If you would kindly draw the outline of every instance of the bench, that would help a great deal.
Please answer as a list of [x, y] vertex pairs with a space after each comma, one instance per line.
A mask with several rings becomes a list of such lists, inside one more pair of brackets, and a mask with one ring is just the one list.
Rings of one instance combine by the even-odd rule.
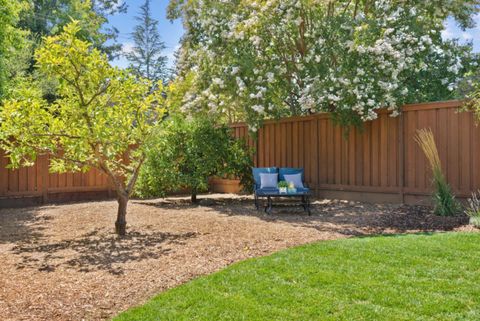
[[[299, 206], [303, 208], [306, 213], [311, 216], [310, 205], [311, 190], [305, 185], [304, 178], [304, 172], [303, 168], [285, 168], [268, 167], [264, 168], [252, 168], [252, 171], [254, 179], [254, 196], [255, 206], [258, 211], [260, 208], [260, 198], [266, 198], [267, 203], [264, 209], [265, 213], [271, 214], [273, 206]], [[285, 181], [285, 175], [290, 175], [301, 174], [302, 186], [298, 186], [293, 190], [288, 189], [286, 193], [280, 191], [279, 187], [268, 186], [270, 187], [262, 187], [261, 180], [261, 174], [277, 174], [277, 185], [279, 181]], [[280, 202], [280, 200], [287, 200], [290, 202]]]

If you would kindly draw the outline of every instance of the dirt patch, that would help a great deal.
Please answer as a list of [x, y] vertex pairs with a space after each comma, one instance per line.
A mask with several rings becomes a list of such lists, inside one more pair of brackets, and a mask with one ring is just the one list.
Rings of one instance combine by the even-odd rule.
[[296, 209], [276, 211], [269, 217], [253, 209], [253, 199], [229, 195], [211, 195], [198, 206], [190, 205], [185, 199], [179, 198], [131, 202], [129, 206], [127, 238], [119, 239], [112, 233], [117, 203], [110, 201], [0, 210], [0, 314], [3, 320], [93, 320], [107, 319], [134, 305], [140, 304], [158, 292], [220, 269], [234, 262], [271, 253], [292, 246], [322, 240], [381, 233], [403, 233], [431, 231], [470, 230], [465, 217], [445, 218], [434, 216], [429, 208], [391, 205], [373, 205], [354, 202], [332, 201], [315, 201], [312, 207], [312, 217]]

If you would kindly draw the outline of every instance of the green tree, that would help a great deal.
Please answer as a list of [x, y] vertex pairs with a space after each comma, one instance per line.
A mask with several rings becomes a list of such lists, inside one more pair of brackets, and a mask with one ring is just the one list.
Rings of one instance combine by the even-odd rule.
[[57, 97], [57, 84], [54, 80], [46, 78], [36, 72], [35, 65], [34, 52], [42, 43], [43, 37], [55, 35], [61, 32], [65, 25], [76, 19], [81, 28], [77, 36], [81, 39], [93, 43], [96, 48], [107, 54], [110, 60], [119, 55], [122, 45], [115, 42], [119, 31], [114, 28], [106, 26], [108, 16], [121, 12], [126, 12], [126, 3], [120, 0], [18, 0], [13, 0], [8, 3], [20, 3], [25, 9], [21, 11], [16, 20], [17, 28], [23, 30], [22, 40], [23, 44], [21, 48], [15, 51], [15, 55], [7, 66], [6, 72], [14, 83], [16, 77], [20, 77], [26, 74], [31, 75], [42, 89], [44, 97], [53, 102]]
[[28, 33], [16, 27], [21, 13], [21, 11], [27, 9], [25, 3], [14, 0], [0, 0], [0, 102], [5, 95], [7, 82], [11, 81], [14, 76], [21, 65], [22, 59], [18, 59], [24, 51], [27, 45], [25, 38]]
[[472, 18], [479, 10], [479, 0], [456, 1], [428, 0], [396, 1], [392, 0], [280, 0], [256, 1], [172, 0], [169, 8], [170, 18], [182, 18], [186, 31], [178, 61], [179, 77], [195, 71], [196, 79], [191, 94], [186, 95], [185, 109], [204, 109], [222, 115], [231, 107], [243, 113], [252, 130], [256, 130], [263, 118], [319, 112], [331, 112], [332, 116], [344, 125], [357, 124], [376, 118], [378, 108], [389, 108], [395, 116], [404, 103], [450, 99], [457, 96], [456, 88], [466, 73], [478, 67], [471, 63], [474, 59], [471, 46], [461, 46], [455, 41], [447, 41], [441, 38], [445, 18], [453, 16], [462, 27], [471, 27], [474, 23]]
[[[82, 29], [77, 33], [80, 39], [93, 43], [95, 47], [108, 54], [110, 60], [119, 55], [121, 45], [116, 43], [111, 44], [107, 44], [107, 41], [116, 41], [118, 34], [118, 30], [110, 27], [106, 27], [109, 15], [126, 12], [126, 4], [121, 0], [26, 0], [29, 5], [29, 9], [22, 12], [18, 25], [21, 28], [29, 31], [32, 38], [34, 47], [32, 51], [41, 44], [42, 37], [55, 35], [61, 32], [64, 26], [71, 22], [73, 19], [77, 20]], [[32, 56], [30, 68], [32, 70], [35, 63]]]
[[40, 90], [27, 79], [26, 83], [19, 88], [14, 98], [6, 101], [0, 115], [0, 147], [5, 150], [13, 167], [32, 165], [39, 153], [48, 153], [51, 157], [50, 171], [54, 172], [77, 171], [85, 171], [91, 168], [96, 168], [107, 175], [116, 191], [118, 199], [118, 211], [115, 225], [118, 235], [125, 235], [127, 206], [137, 180], [139, 171], [145, 159], [145, 144], [151, 137], [154, 128], [162, 119], [164, 112], [164, 99], [161, 93], [161, 84], [159, 90], [152, 92], [149, 80], [140, 80], [127, 72], [110, 66], [107, 57], [89, 43], [78, 39], [76, 36], [80, 30], [79, 23], [73, 22], [65, 27], [60, 35], [46, 38], [44, 46], [37, 50], [35, 56], [39, 72], [59, 82], [58, 97], [52, 104], [43, 99]]
[[158, 30], [158, 21], [152, 18], [150, 6], [150, 0], [145, 0], [144, 4], [140, 7], [140, 15], [135, 18], [140, 23], [135, 28], [132, 34], [135, 45], [132, 49], [133, 50], [125, 55], [130, 62], [130, 66], [137, 74], [154, 82], [161, 80], [165, 83], [168, 77], [167, 65], [167, 57], [161, 54], [165, 48], [165, 44], [161, 39]]
[[175, 116], [166, 123], [155, 136], [148, 148], [146, 164], [141, 171], [137, 191], [141, 197], [163, 196], [167, 193], [186, 189], [191, 192], [191, 199], [193, 203], [197, 202], [197, 194], [208, 190], [208, 179], [213, 176], [229, 176], [240, 177], [242, 185], [249, 189], [252, 185], [250, 173], [252, 163], [250, 153], [244, 142], [233, 137], [229, 126], [217, 126], [213, 120], [202, 118], [195, 118], [189, 121], [180, 116]]

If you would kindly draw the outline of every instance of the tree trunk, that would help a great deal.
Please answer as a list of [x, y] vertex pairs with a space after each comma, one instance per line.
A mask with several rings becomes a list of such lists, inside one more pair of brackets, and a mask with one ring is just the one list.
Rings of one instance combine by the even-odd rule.
[[116, 234], [120, 236], [125, 236], [126, 234], [126, 217], [128, 200], [129, 200], [128, 196], [123, 195], [119, 195], [117, 201], [118, 199], [118, 206], [117, 219], [115, 223], [115, 226]]

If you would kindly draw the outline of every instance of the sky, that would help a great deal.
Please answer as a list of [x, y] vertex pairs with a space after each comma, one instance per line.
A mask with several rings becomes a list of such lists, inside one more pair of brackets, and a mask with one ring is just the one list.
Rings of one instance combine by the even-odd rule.
[[[184, 31], [182, 26], [181, 21], [177, 20], [172, 23], [166, 18], [166, 9], [170, 0], [151, 0], [151, 8], [154, 18], [159, 21], [159, 33], [166, 46], [164, 53], [168, 58], [170, 67], [172, 66], [174, 59], [173, 55], [175, 51], [179, 46], [179, 41]], [[135, 19], [139, 12], [139, 8], [144, 2], [144, 0], [124, 0], [128, 6], [127, 14], [119, 14], [109, 17], [109, 25], [117, 28], [120, 32], [118, 40], [123, 46], [123, 51], [126, 52], [132, 48], [133, 44], [131, 37], [131, 33], [134, 27], [137, 23]], [[475, 28], [464, 31], [458, 28], [453, 19], [448, 19], [445, 24], [446, 28], [442, 34], [444, 38], [458, 38], [463, 43], [472, 41], [473, 43], [475, 52], [480, 52], [480, 14], [475, 17], [477, 24]], [[128, 66], [128, 62], [124, 57], [113, 61], [113, 64], [123, 68]]]
[[[159, 33], [166, 46], [164, 53], [164, 55], [168, 57], [170, 67], [174, 60], [173, 54], [179, 46], [179, 41], [183, 33], [183, 27], [180, 20], [177, 20], [172, 23], [166, 18], [166, 9], [170, 0], [151, 0], [151, 10], [153, 18], [158, 21]], [[124, 0], [128, 6], [127, 14], [116, 14], [109, 17], [109, 25], [117, 28], [120, 33], [117, 41], [123, 45], [123, 51], [126, 52], [133, 47], [133, 41], [131, 35], [134, 28], [138, 23], [134, 17], [139, 15], [140, 7], [144, 2], [144, 0]], [[113, 65], [124, 68], [128, 66], [128, 61], [124, 58], [113, 61]]]
[[458, 38], [462, 43], [469, 42], [473, 42], [474, 50], [476, 52], [480, 52], [480, 13], [473, 18], [476, 22], [476, 28], [468, 29], [464, 31], [459, 28], [458, 27], [453, 19], [448, 19], [445, 24], [445, 29], [442, 33], [442, 37], [449, 39], [454, 38]]

